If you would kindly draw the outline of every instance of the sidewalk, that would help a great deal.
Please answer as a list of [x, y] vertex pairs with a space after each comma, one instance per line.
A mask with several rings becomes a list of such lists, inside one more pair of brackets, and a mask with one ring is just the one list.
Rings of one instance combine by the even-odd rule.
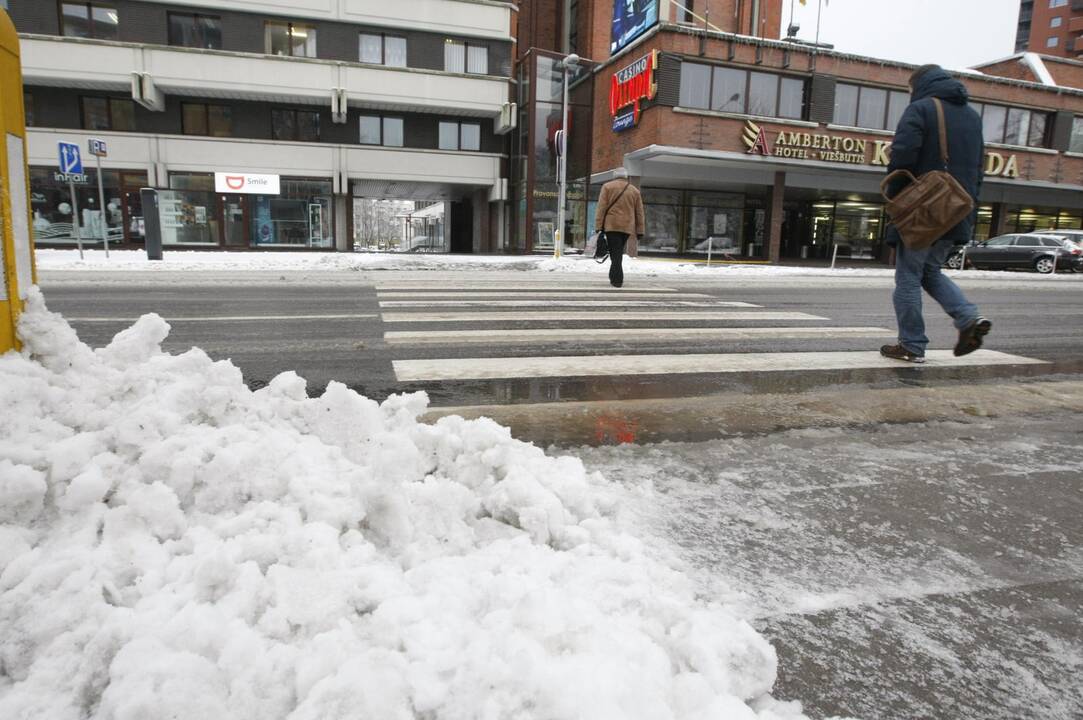
[[[278, 252], [166, 251], [162, 261], [149, 261], [142, 250], [113, 250], [107, 259], [103, 250], [88, 250], [81, 261], [77, 250], [40, 249], [36, 251], [37, 270], [49, 272], [205, 272], [212, 271], [267, 272], [349, 272], [400, 270], [429, 271], [530, 271], [606, 275], [609, 266], [582, 255], [567, 255], [559, 259], [544, 255], [468, 255]], [[627, 274], [645, 276], [682, 276], [698, 278], [783, 278], [790, 277], [867, 278], [892, 279], [894, 268], [874, 262], [840, 261], [833, 270], [826, 261], [789, 261], [781, 266], [749, 261], [705, 263], [707, 259], [638, 257], [624, 259], [624, 269]], [[950, 276], [972, 279], [1013, 280], [1027, 279], [1041, 282], [1083, 282], [1083, 275], [1064, 273], [1048, 276], [1031, 273], [965, 270], [945, 272]]]

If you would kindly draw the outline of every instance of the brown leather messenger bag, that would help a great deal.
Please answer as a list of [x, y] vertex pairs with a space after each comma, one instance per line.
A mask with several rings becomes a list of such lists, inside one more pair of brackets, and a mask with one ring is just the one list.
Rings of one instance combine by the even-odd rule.
[[[948, 171], [947, 132], [941, 100], [934, 98], [939, 130], [940, 155], [944, 169], [930, 171], [917, 177], [907, 170], [897, 170], [889, 174], [881, 183], [881, 192], [886, 201], [886, 211], [908, 249], [919, 250], [929, 247], [970, 214], [974, 210], [975, 201]], [[889, 184], [895, 177], [907, 177], [911, 181], [893, 197], [888, 197], [887, 190]]]

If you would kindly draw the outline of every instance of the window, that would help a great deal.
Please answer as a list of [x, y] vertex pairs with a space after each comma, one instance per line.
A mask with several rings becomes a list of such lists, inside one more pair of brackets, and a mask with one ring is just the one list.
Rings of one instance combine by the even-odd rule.
[[315, 142], [320, 141], [320, 120], [319, 113], [314, 111], [287, 109], [272, 109], [272, 139], [277, 140]]
[[679, 104], [683, 107], [707, 109], [723, 112], [801, 119], [804, 115], [805, 93], [805, 81], [798, 78], [785, 77], [763, 72], [751, 72], [733, 68], [682, 62]]
[[34, 96], [28, 91], [24, 91], [23, 95], [24, 103], [25, 126], [35, 126], [35, 119]]
[[859, 89], [857, 85], [837, 84], [836, 89], [834, 123], [838, 125], [851, 126], [856, 126], [857, 118]]
[[1059, 37], [1053, 36], [1055, 37], [1049, 37], [1046, 42], [1046, 48], [1056, 48], [1059, 44]]
[[1069, 0], [1050, 0], [1049, 5], [1050, 8], [1057, 8], [1067, 6]]
[[402, 118], [373, 116], [360, 116], [360, 143], [366, 145], [381, 145], [387, 147], [404, 147], [404, 122]]
[[181, 13], [168, 13], [169, 43], [175, 46], [209, 49], [222, 49], [222, 42], [221, 21], [219, 17], [206, 15]]
[[886, 121], [887, 90], [879, 88], [862, 87], [859, 94], [857, 127], [884, 129]]
[[379, 64], [394, 67], [407, 67], [406, 38], [364, 33], [360, 35], [359, 52], [359, 60], [364, 63]]
[[909, 103], [909, 96], [906, 92], [840, 83], [836, 87], [836, 99], [834, 124], [855, 127], [884, 130], [894, 130], [905, 109]]
[[1009, 246], [1013, 244], [1016, 238], [1016, 235], [1007, 235], [994, 238], [988, 241], [986, 245], [993, 246]]
[[488, 48], [484, 46], [474, 45], [448, 39], [445, 43], [445, 71], [449, 72], [479, 74], [488, 74]]
[[681, 66], [681, 72], [679, 104], [684, 107], [695, 108], [710, 108], [711, 80], [711, 66], [684, 62]]
[[[971, 107], [982, 116], [984, 140], [988, 143], [994, 143], [1034, 147], [1046, 147], [1048, 144], [1049, 114], [1022, 108], [1011, 108], [990, 104], [972, 103]], [[1075, 136], [1075, 125], [1073, 125], [1073, 143]]]
[[909, 104], [910, 100], [909, 96], [905, 92], [891, 91], [889, 99], [887, 125], [885, 129], [894, 131], [897, 127], [904, 111]]
[[804, 115], [805, 95], [805, 81], [795, 78], [782, 77], [781, 82], [779, 100], [778, 116], [782, 118], [803, 119]]
[[134, 131], [135, 127], [134, 116], [134, 104], [131, 100], [99, 97], [82, 97], [82, 128], [90, 130]]
[[447, 150], [479, 151], [481, 135], [479, 123], [462, 123], [442, 121], [439, 124], [439, 149]]
[[467, 73], [474, 74], [488, 74], [488, 48], [484, 46], [467, 45]]
[[749, 92], [748, 113], [753, 115], [770, 116], [776, 116], [778, 108], [778, 90], [779, 80], [778, 76], [759, 72], [751, 72], [749, 82]]
[[114, 6], [90, 2], [62, 2], [61, 7], [62, 32], [63, 36], [114, 40], [118, 39], [119, 18], [117, 10]]
[[310, 26], [288, 22], [268, 21], [265, 27], [265, 51], [269, 54], [283, 56], [316, 58], [316, 28]]
[[1050, 23], [1050, 28], [1058, 28], [1062, 26], [1063, 20], [1061, 17], [1052, 17]]
[[712, 98], [711, 109], [726, 112], [742, 113], [745, 109], [747, 75], [745, 71], [737, 70], [729, 68], [713, 67]]
[[682, 12], [682, 22], [691, 24], [694, 23], [694, 0], [683, 0], [684, 8]]
[[230, 137], [232, 133], [232, 112], [230, 107], [218, 105], [209, 105], [201, 103], [182, 103], [182, 132], [187, 135], [199, 135], [217, 137]]
[[1075, 117], [1073, 121], [1069, 151], [1075, 153], [1083, 153], [1083, 118], [1079, 117]]

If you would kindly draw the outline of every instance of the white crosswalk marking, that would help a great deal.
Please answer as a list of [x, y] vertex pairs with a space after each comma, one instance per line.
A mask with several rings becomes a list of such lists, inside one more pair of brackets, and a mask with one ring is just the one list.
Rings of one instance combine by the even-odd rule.
[[601, 304], [608, 308], [621, 307], [722, 307], [755, 308], [760, 306], [744, 302], [736, 301], [664, 299], [640, 300], [612, 299], [600, 300], [569, 297], [565, 298], [537, 299], [522, 300], [505, 298], [480, 300], [471, 299], [393, 300], [379, 302], [380, 308], [421, 307], [490, 307], [495, 303], [503, 307], [597, 307]]
[[826, 318], [799, 312], [748, 311], [717, 312], [713, 311], [644, 312], [630, 311], [624, 312], [594, 311], [590, 312], [570, 311], [503, 312], [499, 311], [483, 312], [403, 313], [383, 313], [384, 322], [399, 323], [420, 322], [548, 321], [660, 320], [784, 321], [820, 321]]
[[[931, 351], [924, 365], [910, 365], [882, 357], [876, 349], [823, 352], [824, 341], [840, 340], [843, 348], [862, 337], [888, 342], [896, 333], [885, 327], [831, 326], [828, 318], [806, 312], [766, 308], [744, 300], [656, 287], [638, 288], [633, 292], [606, 290], [594, 278], [585, 283], [563, 278], [558, 282], [530, 281], [518, 286], [478, 283], [457, 287], [403, 283], [381, 284], [377, 289], [382, 320], [392, 326], [383, 335], [388, 346], [432, 353], [437, 347], [538, 347], [539, 352], [524, 357], [500, 356], [498, 350], [478, 357], [407, 358], [391, 360], [395, 375], [400, 382], [427, 382], [649, 375], [674, 375], [950, 367], [1041, 364], [1041, 360], [984, 350], [957, 359], [948, 351]], [[813, 351], [753, 352], [756, 341], [819, 341]], [[393, 326], [405, 324], [460, 324], [462, 329], [402, 330]], [[647, 350], [661, 343], [684, 343], [689, 352], [662, 354]], [[547, 354], [543, 346], [590, 347], [579, 354]], [[493, 323], [516, 323], [514, 328], [494, 328]], [[644, 352], [636, 354], [627, 352], [638, 344]], [[725, 352], [728, 346], [741, 352]]]
[[875, 327], [752, 328], [591, 328], [471, 330], [465, 331], [390, 331], [384, 333], [384, 340], [390, 344], [409, 345], [449, 345], [483, 343], [553, 343], [557, 342], [580, 343], [592, 340], [602, 342], [623, 341], [646, 342], [650, 341], [705, 340], [801, 339], [825, 337], [875, 337], [892, 338], [895, 331]]
[[506, 297], [529, 298], [566, 298], [589, 299], [638, 299], [649, 298], [660, 299], [689, 298], [702, 299], [714, 297], [704, 293], [681, 293], [673, 291], [646, 291], [642, 292], [604, 291], [591, 291], [583, 292], [566, 289], [558, 292], [525, 290], [519, 292], [507, 291], [461, 291], [391, 292], [377, 291], [379, 299], [414, 299], [427, 300], [444, 298], [465, 299], [490, 299]]
[[[852, 352], [744, 353], [720, 354], [640, 355], [517, 357], [439, 359], [435, 360], [393, 360], [396, 377], [401, 381], [434, 381], [554, 377], [583, 377], [605, 375], [663, 375], [682, 374], [899, 368], [903, 363], [883, 357], [876, 351]], [[985, 350], [960, 358], [953, 357], [950, 351], [941, 350], [928, 353], [926, 367], [946, 367], [980, 365], [1044, 364], [1044, 361]]]

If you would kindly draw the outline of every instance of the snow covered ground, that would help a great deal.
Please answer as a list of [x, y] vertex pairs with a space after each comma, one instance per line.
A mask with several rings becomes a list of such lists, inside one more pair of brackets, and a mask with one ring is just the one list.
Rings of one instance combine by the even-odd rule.
[[[379, 405], [336, 383], [311, 400], [300, 377], [286, 372], [261, 391], [249, 391], [237, 368], [195, 349], [176, 356], [160, 351], [170, 327], [156, 315], [145, 316], [99, 351], [85, 346], [34, 290], [20, 327], [26, 350], [0, 357], [0, 693], [0, 717], [49, 719], [407, 719], [792, 719], [804, 717], [798, 704], [774, 701], [769, 694], [778, 670], [775, 650], [731, 607], [702, 599], [669, 550], [636, 537], [631, 489], [587, 470], [578, 458], [550, 456], [490, 421], [446, 418], [431, 426], [416, 422], [427, 401], [423, 394], [395, 396]], [[361, 262], [356, 256], [291, 255], [290, 262]], [[180, 263], [225, 262], [229, 255], [175, 254]], [[244, 254], [255, 263], [277, 262], [280, 255]], [[59, 262], [43, 251], [38, 267]], [[112, 263], [138, 262], [116, 252]]]
[[[586, 273], [603, 275], [609, 272], [609, 263], [599, 264], [592, 259], [581, 255], [568, 255], [558, 260], [542, 255], [456, 255], [271, 252], [165, 251], [163, 261], [149, 262], [144, 252], [130, 250], [112, 251], [109, 258], [100, 250], [87, 250], [83, 261], [76, 250], [45, 250], [35, 252], [38, 269], [48, 271], [142, 271], [149, 272], [300, 271], [309, 272], [332, 271], [408, 270], [453, 271], [459, 270], [530, 271], [545, 273]], [[711, 264], [671, 259], [641, 257], [624, 259], [624, 272], [634, 275], [657, 276], [676, 275], [705, 278], [770, 278], [774, 277], [893, 278], [893, 269], [880, 266], [857, 268], [800, 267], [759, 264]], [[977, 279], [1017, 280], [1024, 278], [1046, 282], [1083, 281], [1083, 275], [1062, 273], [1051, 276], [1039, 276], [1033, 273], [1011, 273], [968, 270], [962, 273], [948, 271], [949, 275]]]

